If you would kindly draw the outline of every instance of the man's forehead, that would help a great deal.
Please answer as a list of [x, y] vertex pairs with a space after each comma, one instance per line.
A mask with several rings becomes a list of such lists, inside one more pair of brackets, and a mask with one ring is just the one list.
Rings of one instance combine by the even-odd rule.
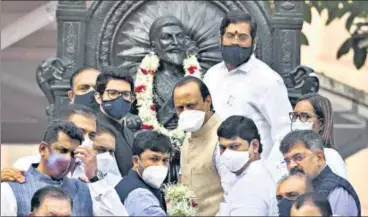
[[74, 123], [77, 127], [82, 129], [83, 130], [87, 130], [94, 131], [95, 133], [96, 129], [96, 120], [92, 117], [89, 116], [85, 114], [73, 113], [75, 114], [70, 115], [68, 119], [70, 121]]
[[106, 85], [106, 90], [110, 90], [111, 89], [121, 91], [132, 91], [131, 88], [130, 83], [128, 81], [121, 79], [112, 79], [108, 81]]
[[78, 73], [74, 78], [74, 85], [89, 84], [95, 84], [97, 79], [98, 74], [100, 73], [97, 69], [91, 68], [87, 69], [86, 69]]
[[241, 22], [239, 23], [230, 23], [226, 28], [226, 32], [230, 32], [235, 34], [235, 32], [238, 34], [250, 34], [250, 24], [247, 22]]
[[291, 155], [291, 156], [298, 153], [302, 153], [308, 151], [308, 150], [305, 146], [305, 145], [301, 143], [296, 143], [298, 144], [293, 145], [288, 151], [285, 155], [287, 155], [287, 156]]
[[179, 25], [168, 25], [166, 26], [162, 26], [164, 27], [160, 28], [158, 32], [162, 34], [165, 33], [180, 33], [184, 31], [184, 29]]
[[191, 82], [179, 87], [177, 87], [174, 91], [174, 101], [186, 101], [195, 100], [199, 98], [202, 98], [199, 88], [199, 87], [195, 82]]
[[171, 155], [168, 153], [156, 152], [149, 149], [145, 149], [145, 151], [141, 154], [143, 155], [147, 155], [145, 156], [151, 157], [155, 156], [163, 158], [169, 157]]

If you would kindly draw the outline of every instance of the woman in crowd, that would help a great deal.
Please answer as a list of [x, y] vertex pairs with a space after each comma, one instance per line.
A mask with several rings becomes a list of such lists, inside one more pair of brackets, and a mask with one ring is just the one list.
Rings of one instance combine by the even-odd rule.
[[333, 116], [331, 102], [327, 98], [320, 95], [316, 93], [308, 94], [301, 97], [298, 101], [294, 109], [294, 112], [290, 112], [291, 126], [291, 130], [305, 130], [309, 129], [314, 131], [320, 134], [324, 143], [324, 150], [327, 163], [334, 172], [338, 175], [346, 179], [347, 179], [347, 172], [344, 161], [340, 155], [335, 149], [336, 149], [334, 141], [333, 125]]

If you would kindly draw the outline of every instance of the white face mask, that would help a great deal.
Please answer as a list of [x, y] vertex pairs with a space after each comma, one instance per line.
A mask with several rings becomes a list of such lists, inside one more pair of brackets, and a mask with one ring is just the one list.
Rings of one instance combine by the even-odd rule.
[[204, 122], [206, 112], [205, 112], [198, 110], [186, 110], [179, 115], [178, 125], [179, 129], [184, 131], [191, 132], [195, 132], [199, 130], [203, 124]]
[[313, 122], [301, 122], [298, 118], [296, 121], [291, 123], [291, 129], [292, 131], [301, 130], [312, 130], [313, 128]]
[[84, 137], [84, 140], [81, 145], [84, 146], [86, 146], [92, 148], [93, 142], [94, 141], [90, 140], [91, 139], [87, 136], [88, 137]]
[[96, 155], [97, 160], [97, 164], [98, 170], [105, 174], [105, 175], [109, 173], [110, 174], [117, 175], [121, 176], [115, 159], [110, 153], [106, 152], [107, 153], [101, 153]]
[[221, 155], [220, 160], [230, 171], [234, 173], [239, 171], [249, 160], [249, 151], [236, 151], [228, 149], [226, 149], [224, 153]]
[[142, 178], [146, 184], [150, 185], [152, 187], [157, 189], [160, 188], [167, 175], [168, 171], [168, 167], [164, 167], [166, 166], [158, 165], [160, 166], [150, 166], [144, 169], [142, 176]]

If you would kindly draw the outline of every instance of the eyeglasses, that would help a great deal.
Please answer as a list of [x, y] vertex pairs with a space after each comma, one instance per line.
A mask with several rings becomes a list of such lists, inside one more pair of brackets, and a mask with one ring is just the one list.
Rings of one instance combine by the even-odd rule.
[[239, 43], [246, 43], [250, 37], [246, 34], [242, 33], [239, 34], [235, 34], [230, 32], [226, 32], [224, 36], [227, 40], [231, 41], [233, 42], [237, 37], [237, 39]]
[[299, 163], [305, 159], [308, 155], [309, 154], [305, 154], [299, 153], [294, 155], [290, 158], [284, 158], [284, 162], [287, 164], [290, 164], [291, 161], [294, 161], [295, 163]]
[[104, 90], [106, 91], [108, 96], [110, 100], [114, 100], [121, 97], [126, 100], [132, 102], [136, 99], [135, 98], [132, 92], [130, 91], [120, 91], [112, 89], [108, 89], [110, 90]]
[[290, 112], [289, 115], [291, 121], [294, 122], [298, 119], [302, 122], [307, 122], [310, 118], [314, 117], [318, 117], [317, 116], [311, 115], [305, 112], [298, 113], [296, 112]]

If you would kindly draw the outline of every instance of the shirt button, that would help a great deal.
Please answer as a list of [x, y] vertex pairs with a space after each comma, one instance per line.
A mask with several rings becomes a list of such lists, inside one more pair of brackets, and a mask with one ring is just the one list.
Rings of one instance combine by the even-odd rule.
[[186, 164], [189, 164], [189, 160], [185, 161], [188, 163]]

